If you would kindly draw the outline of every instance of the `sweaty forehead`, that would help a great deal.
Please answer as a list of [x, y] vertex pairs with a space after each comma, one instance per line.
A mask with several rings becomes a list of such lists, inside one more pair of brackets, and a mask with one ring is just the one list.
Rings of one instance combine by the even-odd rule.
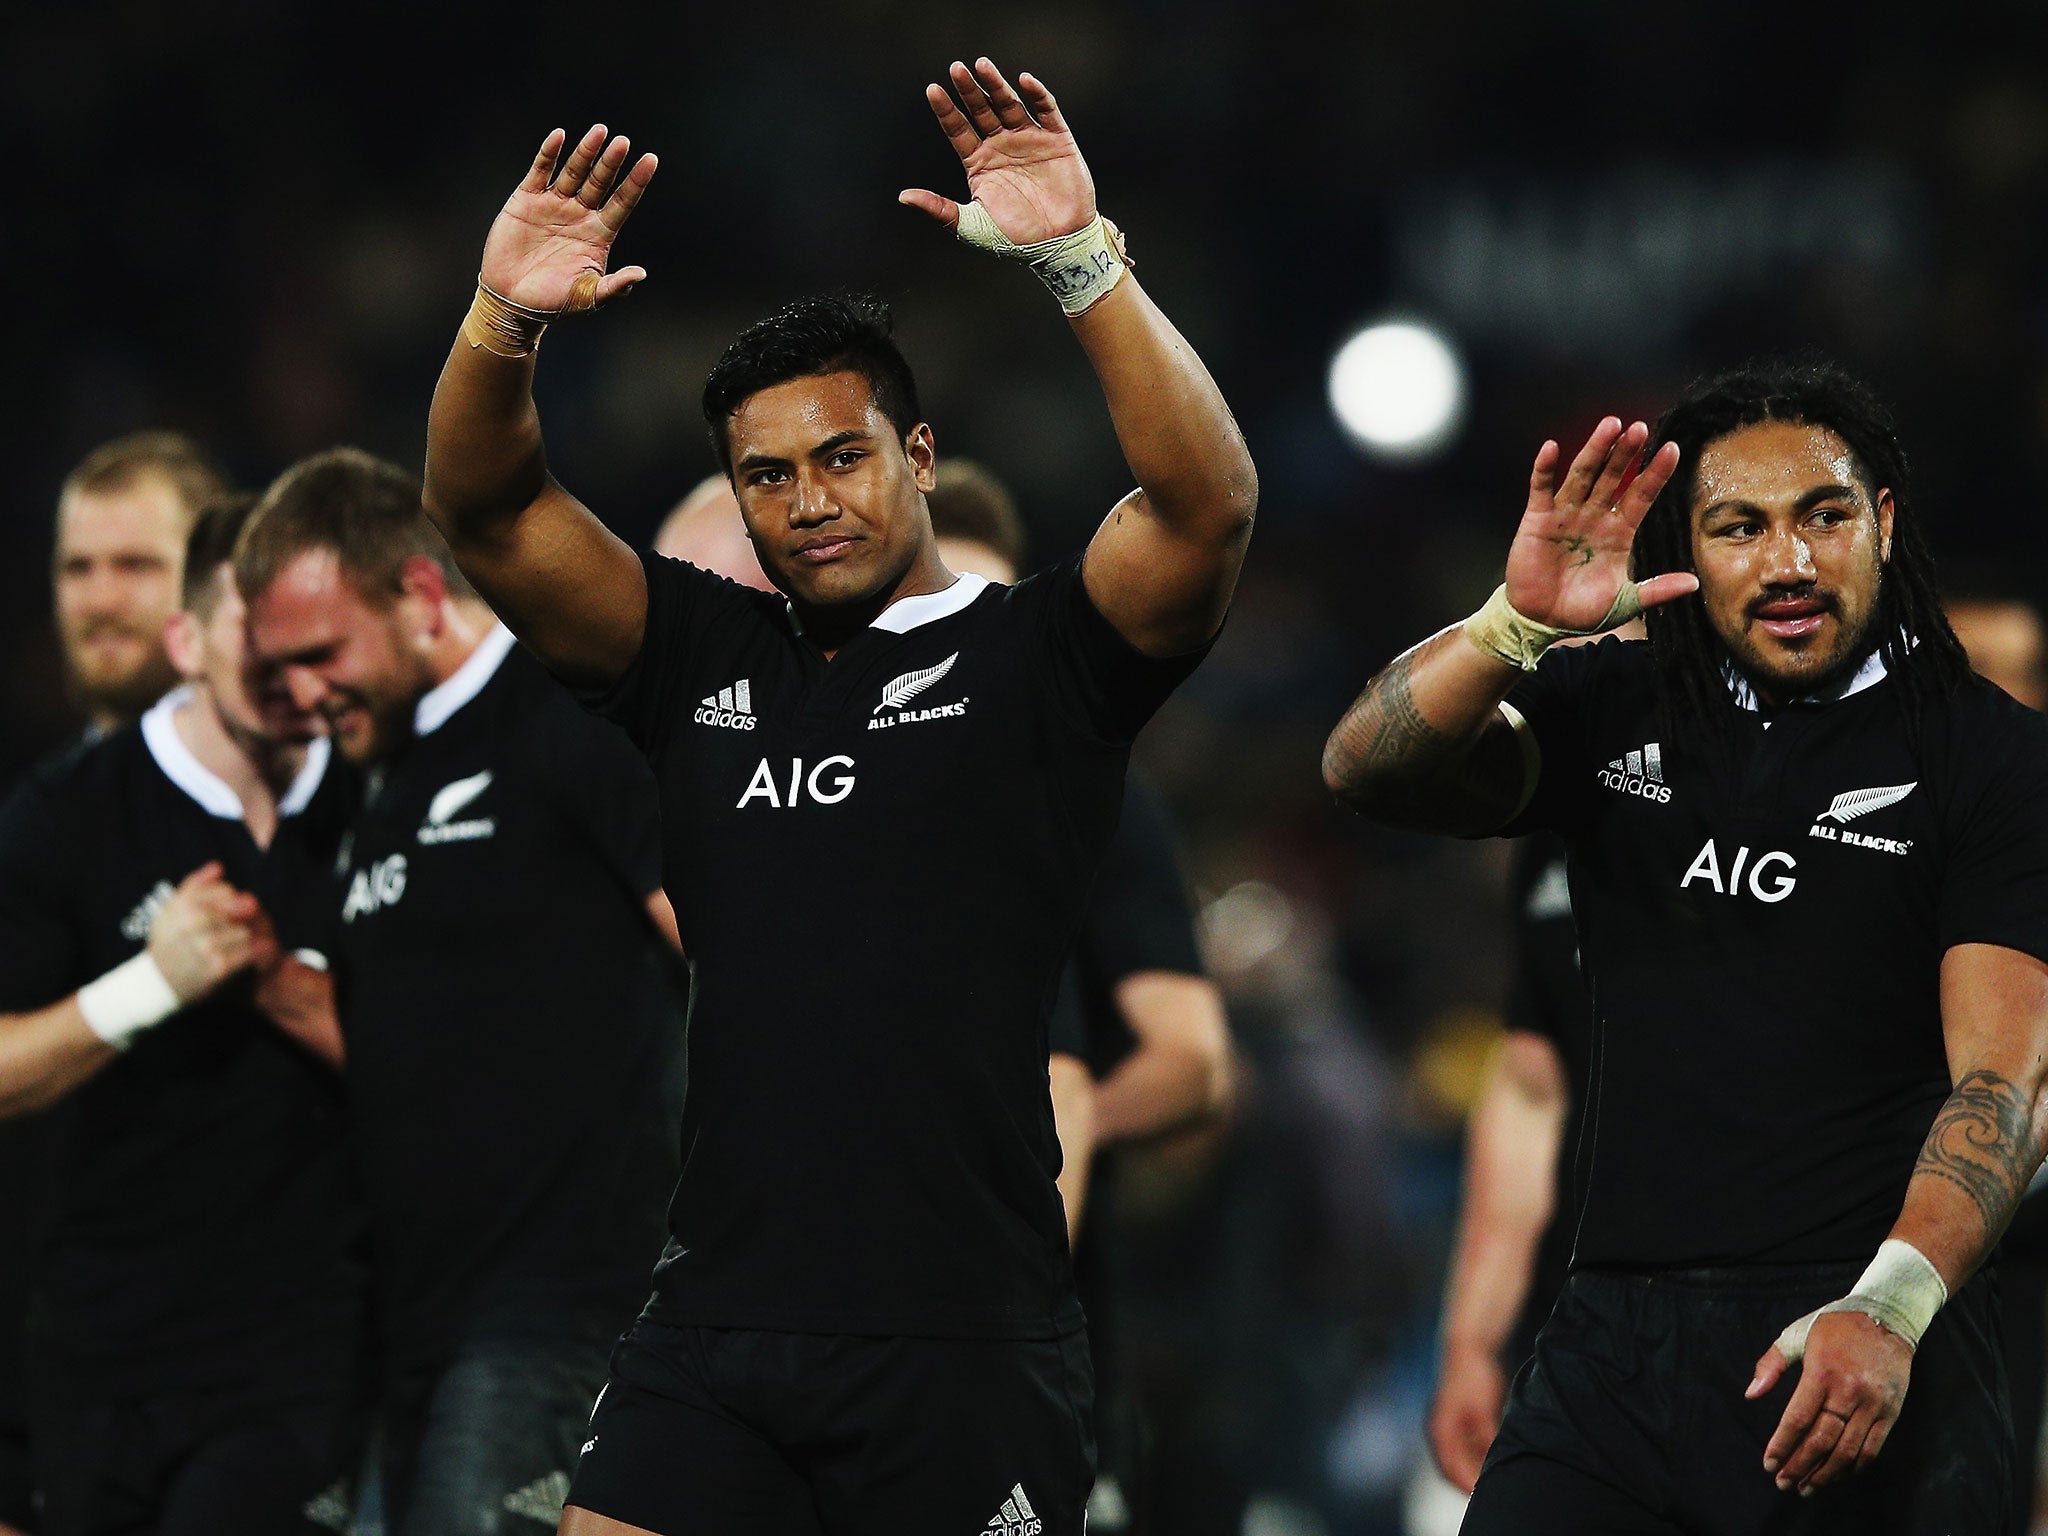
[[743, 400], [729, 422], [728, 439], [735, 464], [751, 453], [780, 458], [799, 457], [824, 440], [850, 431], [882, 436], [890, 431], [866, 378], [855, 371], [796, 378], [757, 391]]
[[1826, 485], [1858, 486], [1855, 459], [1847, 444], [1832, 431], [1804, 424], [1770, 422], [1742, 428], [1712, 442], [1700, 453], [1692, 511], [1697, 513], [1723, 502], [1740, 502], [1764, 508], [1791, 505], [1813, 488]]

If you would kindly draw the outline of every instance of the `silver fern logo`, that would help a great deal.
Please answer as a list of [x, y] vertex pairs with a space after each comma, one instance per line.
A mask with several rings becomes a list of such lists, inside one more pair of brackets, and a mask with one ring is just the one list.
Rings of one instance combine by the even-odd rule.
[[900, 675], [884, 686], [880, 702], [870, 713], [878, 716], [885, 709], [898, 708], [943, 679], [957, 661], [960, 653], [956, 652], [943, 661], [930, 667]]
[[1917, 781], [1902, 785], [1869, 788], [1845, 792], [1836, 796], [1827, 811], [1822, 813], [1822, 819], [1831, 820], [1844, 825], [1858, 818], [1903, 801], [1918, 786]]
[[960, 653], [956, 652], [935, 665], [900, 675], [887, 684], [867, 723], [869, 730], [889, 728], [898, 725], [963, 716], [969, 701], [964, 695], [955, 702], [919, 708], [905, 708], [909, 703], [944, 679], [959, 659]]

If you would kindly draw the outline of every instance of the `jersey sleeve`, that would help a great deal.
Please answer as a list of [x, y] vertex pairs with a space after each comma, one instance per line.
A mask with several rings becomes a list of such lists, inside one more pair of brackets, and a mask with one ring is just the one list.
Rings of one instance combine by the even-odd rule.
[[646, 579], [648, 607], [641, 649], [622, 676], [607, 689], [578, 692], [584, 707], [623, 728], [630, 740], [645, 753], [659, 748], [677, 715], [671, 704], [690, 660], [714, 625], [740, 616], [751, 594], [735, 583], [679, 560], [644, 551], [641, 556]]
[[74, 861], [66, 857], [59, 828], [61, 807], [44, 787], [32, 779], [16, 788], [0, 808], [0, 1012], [23, 1012], [42, 1008], [62, 999], [86, 979], [75, 974], [79, 963], [78, 946], [71, 916], [76, 904], [69, 876]]
[[1177, 686], [1191, 674], [1214, 642], [1177, 656], [1154, 659], [1131, 645], [1096, 607], [1082, 579], [1082, 557], [1077, 556], [1021, 582], [1013, 593], [1038, 607], [1041, 677], [1060, 716], [1095, 741], [1112, 746], [1127, 746]]
[[1064, 967], [1048, 1024], [1048, 1054], [1070, 1056], [1085, 1062], [1091, 1057], [1091, 1030], [1077, 963], [1071, 959]]
[[1121, 818], [1096, 882], [1085, 921], [1085, 948], [1097, 981], [1110, 988], [1128, 976], [1152, 970], [1201, 975], [1193, 909], [1180, 866], [1177, 843], [1166, 807], [1157, 792], [1134, 777], [1127, 782]]
[[1602, 666], [1619, 659], [1611, 654], [1627, 642], [1607, 640], [1588, 645], [1551, 649], [1509, 695], [1502, 709], [1512, 712], [1533, 735], [1541, 756], [1537, 783], [1526, 806], [1506, 824], [1485, 835], [1515, 837], [1538, 831], [1568, 832], [1579, 817], [1589, 779], [1586, 747], [1586, 717], [1596, 676]]
[[1959, 741], [1958, 770], [1963, 779], [1951, 797], [1953, 828], [1939, 898], [1939, 936], [1943, 950], [1966, 942], [1999, 945], [2048, 961], [2048, 721], [2017, 705], [2001, 705], [1995, 729], [1972, 734], [1976, 742]]
[[663, 886], [658, 790], [651, 767], [624, 732], [603, 721], [577, 717], [565, 710], [561, 724], [539, 754], [549, 791], [559, 813], [587, 838], [632, 899], [643, 898]]

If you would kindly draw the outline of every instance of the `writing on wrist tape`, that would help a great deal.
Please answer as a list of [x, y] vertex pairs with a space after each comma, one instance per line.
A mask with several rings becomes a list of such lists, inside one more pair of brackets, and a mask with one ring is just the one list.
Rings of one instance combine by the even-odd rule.
[[1948, 1288], [1933, 1264], [1910, 1243], [1887, 1238], [1848, 1296], [1813, 1311], [1786, 1327], [1775, 1344], [1789, 1363], [1802, 1360], [1811, 1326], [1819, 1317], [1832, 1313], [1861, 1312], [1916, 1348], [1935, 1315], [1948, 1300]]
[[178, 1012], [184, 1004], [146, 949], [80, 989], [76, 997], [81, 1012], [95, 1035], [116, 1049], [126, 1049], [133, 1036]]
[[1534, 672], [1543, 653], [1557, 641], [1603, 633], [1631, 620], [1643, 611], [1636, 582], [1624, 581], [1606, 616], [1591, 629], [1581, 630], [1553, 626], [1524, 616], [1509, 603], [1505, 582], [1495, 590], [1484, 606], [1464, 622], [1463, 632], [1480, 650], [1520, 669]]
[[1112, 222], [1098, 214], [1080, 229], [1049, 240], [1023, 245], [1012, 243], [978, 201], [961, 205], [956, 234], [962, 242], [1005, 259], [1027, 263], [1071, 317], [1082, 314], [1113, 290], [1133, 263], [1128, 256], [1123, 235]]
[[594, 309], [601, 274], [593, 270], [582, 273], [573, 283], [567, 303], [558, 311], [540, 311], [516, 304], [495, 292], [479, 277], [476, 295], [460, 331], [472, 348], [482, 347], [496, 355], [511, 358], [522, 358], [534, 354], [548, 325], [561, 315]]

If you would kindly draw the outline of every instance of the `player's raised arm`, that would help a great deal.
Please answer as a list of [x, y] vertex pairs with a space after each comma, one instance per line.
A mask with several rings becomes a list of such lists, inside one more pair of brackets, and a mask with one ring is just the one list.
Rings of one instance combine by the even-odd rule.
[[1191, 650], [1213, 637], [1227, 609], [1250, 533], [1257, 499], [1256, 473], [1242, 435], [1201, 360], [1129, 274], [1119, 234], [1098, 215], [1091, 176], [1049, 89], [1027, 72], [1013, 85], [984, 57], [971, 69], [957, 61], [949, 71], [952, 90], [929, 85], [927, 99], [966, 171], [970, 202], [963, 205], [928, 190], [905, 191], [900, 199], [951, 227], [964, 242], [1031, 265], [1059, 299], [1100, 380], [1120, 443], [1140, 486], [1112, 511], [1090, 544], [1084, 573], [1091, 599], [1128, 641], [1148, 654], [1164, 656]]
[[1612, 630], [1645, 608], [1696, 590], [1697, 577], [1681, 571], [1633, 583], [1627, 573], [1635, 531], [1677, 466], [1679, 450], [1667, 443], [1628, 481], [1650, 435], [1641, 421], [1627, 427], [1611, 416], [1598, 426], [1559, 483], [1559, 445], [1546, 441], [1534, 461], [1527, 505], [1509, 553], [1505, 583], [1480, 612], [1400, 655], [1371, 681], [1328, 737], [1323, 763], [1326, 784], [1339, 799], [1377, 822], [1420, 830], [1469, 835], [1491, 831], [1511, 819], [1533, 790], [1541, 767], [1533, 737], [1516, 729], [1500, 706], [1524, 673], [1556, 639]]
[[566, 136], [554, 130], [491, 227], [485, 246], [476, 300], [444, 366], [430, 414], [424, 502], [465, 574], [508, 626], [558, 675], [575, 684], [602, 685], [618, 678], [640, 647], [646, 612], [645, 580], [637, 555], [549, 476], [532, 389], [535, 350], [549, 321], [589, 309], [632, 287], [647, 274], [637, 265], [608, 271], [612, 243], [655, 172], [655, 156], [645, 153], [626, 171], [631, 142], [597, 125], [561, 160]]

